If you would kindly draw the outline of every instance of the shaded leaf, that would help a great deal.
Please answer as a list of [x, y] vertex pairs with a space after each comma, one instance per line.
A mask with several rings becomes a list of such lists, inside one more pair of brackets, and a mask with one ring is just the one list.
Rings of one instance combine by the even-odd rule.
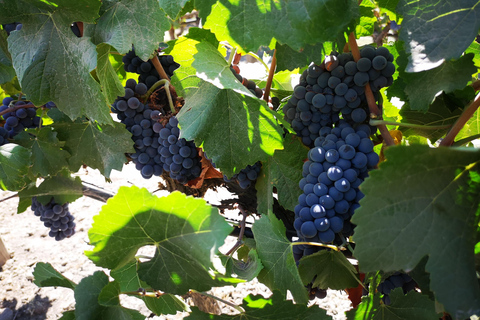
[[7, 37], [5, 32], [0, 32], [0, 84], [2, 84], [10, 81], [14, 78], [16, 74], [14, 69], [12, 65], [12, 62], [10, 54], [8, 51]]
[[297, 68], [302, 68], [309, 65], [312, 62], [318, 65], [322, 63], [324, 55], [329, 54], [331, 50], [331, 45], [325, 44], [306, 45], [300, 52], [293, 49], [285, 44], [281, 44], [277, 42], [275, 48], [277, 52], [276, 54], [277, 60], [277, 71], [289, 70], [293, 70]]
[[299, 263], [298, 269], [303, 282], [306, 285], [311, 282], [315, 278], [312, 284], [313, 288], [340, 290], [355, 287], [359, 284], [358, 274], [355, 268], [345, 257], [341, 252], [325, 250], [320, 250], [319, 252], [302, 258]]
[[0, 146], [0, 187], [5, 190], [16, 191], [23, 189], [29, 181], [27, 175], [30, 161], [31, 151], [16, 144], [9, 143], [4, 145]]
[[260, 281], [266, 285], [272, 290], [279, 290], [285, 298], [287, 290], [291, 292], [296, 303], [308, 303], [307, 292], [300, 277], [294, 258], [291, 244], [285, 235], [285, 228], [282, 222], [276, 218], [272, 213], [267, 216], [263, 215], [261, 219], [255, 222], [252, 228], [256, 242], [256, 249], [264, 267], [258, 277]]
[[249, 250], [247, 258], [243, 260], [237, 260], [231, 257], [227, 257], [226, 270], [227, 274], [233, 274], [238, 276], [238, 278], [247, 281], [252, 281], [256, 277], [257, 277], [259, 273], [263, 268], [261, 261], [258, 256], [257, 251], [253, 249]]
[[90, 243], [95, 246], [92, 251], [86, 251], [87, 255], [96, 265], [112, 269], [122, 267], [133, 259], [138, 249], [147, 245], [154, 245], [156, 249], [155, 255], [151, 260], [141, 263], [138, 268], [139, 278], [154, 289], [176, 294], [183, 294], [190, 289], [202, 291], [210, 289], [214, 285], [220, 284], [212, 278], [209, 272], [212, 265], [212, 256], [232, 229], [224, 219], [218, 214], [218, 210], [208, 205], [204, 200], [186, 196], [179, 192], [173, 192], [169, 196], [160, 198], [153, 196], [145, 189], [121, 187], [116, 195], [108, 200], [107, 205], [103, 207], [99, 215], [95, 216], [93, 226], [89, 231]]
[[125, 91], [110, 61], [110, 46], [106, 44], [101, 44], [97, 46], [97, 75], [100, 81], [100, 85], [102, 86], [104, 96], [108, 103], [113, 103], [118, 96], [125, 96]]
[[385, 153], [388, 160], [380, 165], [380, 169], [372, 171], [369, 178], [364, 181], [361, 188], [365, 196], [352, 219], [353, 223], [357, 225], [353, 238], [356, 243], [354, 255], [359, 261], [360, 270], [364, 272], [379, 270], [389, 271], [412, 270], [424, 256], [429, 255], [425, 270], [430, 273], [430, 287], [438, 301], [444, 305], [447, 312], [458, 318], [465, 318], [480, 311], [480, 288], [477, 282], [474, 264], [474, 249], [476, 238], [475, 214], [479, 206], [480, 178], [479, 170], [480, 152], [468, 149], [441, 148], [435, 149], [424, 146], [413, 146], [405, 147], [397, 146], [386, 149]]
[[158, 0], [159, 3], [161, 8], [165, 11], [170, 18], [174, 20], [177, 18], [187, 2], [191, 1], [189, 0]]
[[406, 69], [407, 72], [418, 72], [432, 69], [437, 67], [446, 60], [455, 59], [459, 58], [477, 36], [480, 25], [480, 19], [477, 18], [480, 14], [480, 9], [476, 0], [439, 1], [433, 0], [414, 1], [400, 0], [396, 11], [403, 16], [402, 28], [400, 34], [400, 40], [404, 42], [406, 50], [409, 55], [409, 62]]
[[39, 287], [63, 287], [73, 289], [75, 289], [76, 285], [73, 281], [70, 280], [54, 269], [52, 265], [49, 263], [38, 262], [35, 267], [33, 272], [34, 280], [33, 282]]
[[70, 310], [72, 311], [66, 311], [62, 313], [62, 317], [58, 319], [61, 320], [75, 320], [75, 310]]
[[110, 282], [105, 286], [104, 286], [100, 293], [98, 297], [98, 302], [100, 305], [109, 307], [110, 306], [116, 306], [120, 304], [119, 296], [121, 292], [120, 288], [120, 284], [116, 281], [112, 281], [114, 282]]

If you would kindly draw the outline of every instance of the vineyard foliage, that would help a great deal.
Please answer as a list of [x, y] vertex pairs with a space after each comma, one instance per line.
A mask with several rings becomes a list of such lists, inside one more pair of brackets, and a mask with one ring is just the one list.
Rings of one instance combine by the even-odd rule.
[[[0, 188], [19, 193], [18, 214], [30, 208], [32, 196], [45, 205], [54, 197], [58, 204], [72, 202], [83, 196], [81, 179], [71, 176], [83, 166], [99, 170], [108, 180], [113, 169], [119, 172], [137, 150], [130, 131], [116, 119], [114, 101], [126, 95], [126, 81], [139, 75], [124, 71], [122, 57], [132, 50], [143, 61], [170, 54], [179, 65], [170, 80], [181, 137], [192, 141], [227, 179], [260, 160], [262, 167], [255, 184], [251, 186], [256, 219], [252, 228], [254, 241], [247, 241], [235, 257], [218, 252], [233, 228], [215, 206], [176, 190], [162, 199], [136, 187], [121, 187], [96, 216], [89, 232], [91, 250], [84, 252], [96, 265], [108, 269], [110, 274], [99, 271], [75, 283], [64, 277], [50, 263], [38, 262], [34, 272], [35, 283], [40, 287], [59, 286], [75, 290], [76, 310], [66, 311], [60, 319], [145, 319], [141, 313], [121, 306], [119, 295], [139, 297], [156, 316], [189, 311], [188, 319], [332, 319], [316, 305], [308, 307], [309, 288], [347, 290], [353, 296], [363, 291], [364, 295], [346, 315], [348, 319], [464, 319], [480, 314], [480, 151], [474, 139], [480, 138], [479, 88], [480, 48], [480, 9], [476, 1], [336, 0], [313, 1], [195, 0], [0, 0], [0, 98], [11, 97], [36, 107], [42, 125], [19, 132], [0, 143]], [[282, 112], [300, 78], [312, 62], [318, 65], [333, 52], [358, 54], [357, 44], [388, 48], [396, 70], [391, 85], [375, 92], [381, 114], [371, 114], [370, 125], [386, 129], [371, 136], [381, 161], [359, 187], [364, 196], [352, 219], [355, 232], [341, 243], [319, 244], [324, 249], [295, 261], [293, 244], [285, 219], [280, 219], [278, 207], [292, 220], [303, 189], [298, 188], [310, 146], [305, 146]], [[247, 296], [237, 315], [210, 315], [197, 308], [187, 306], [181, 296], [248, 281], [257, 278], [274, 292], [270, 298]], [[253, 79], [256, 85], [281, 102], [279, 107], [256, 96], [231, 70], [232, 57], [262, 52], [267, 61], [273, 54], [271, 78]], [[172, 22], [195, 10], [202, 27], [191, 27], [173, 41], [167, 37]], [[417, 284], [415, 290], [379, 290], [390, 276], [399, 271], [409, 274]], [[154, 247], [152, 257], [136, 256], [143, 247]], [[21, 26], [7, 34], [6, 25], [21, 22]], [[72, 32], [73, 23], [81, 29], [81, 37]], [[397, 145], [387, 142], [388, 129]], [[8, 123], [0, 116], [0, 127]], [[74, 236], [62, 241], [79, 241]]]

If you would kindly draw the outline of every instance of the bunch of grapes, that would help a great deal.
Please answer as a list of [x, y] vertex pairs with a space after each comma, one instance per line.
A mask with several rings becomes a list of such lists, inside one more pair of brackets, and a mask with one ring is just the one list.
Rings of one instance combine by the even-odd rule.
[[55, 238], [55, 240], [59, 241], [72, 236], [75, 232], [75, 224], [73, 215], [69, 211], [68, 207], [68, 203], [61, 205], [55, 202], [54, 197], [45, 205], [39, 202], [36, 197], [32, 197], [32, 203], [31, 208], [35, 215], [39, 217], [42, 222], [44, 223], [45, 227], [50, 228], [49, 236]]
[[369, 139], [370, 131], [369, 126], [359, 126], [355, 129], [343, 120], [335, 128], [323, 127], [314, 143], [315, 147], [309, 151], [308, 158], [303, 167], [303, 179], [298, 183], [303, 192], [299, 197], [299, 203], [295, 208], [295, 217], [294, 226], [300, 238], [310, 241], [329, 243], [335, 240], [336, 234], [341, 232], [345, 235], [350, 235], [353, 229], [349, 220], [358, 206], [358, 202], [364, 195], [358, 188], [368, 174], [368, 169], [372, 168], [378, 164], [379, 157], [373, 150], [373, 142]]
[[390, 85], [393, 81], [392, 76], [396, 70], [392, 62], [394, 57], [386, 48], [381, 47], [377, 49], [371, 46], [366, 46], [360, 51], [361, 59], [356, 63], [351, 53], [345, 53], [339, 54], [333, 53], [325, 58], [321, 65], [312, 64], [300, 77], [300, 83], [294, 89], [294, 93], [287, 103], [283, 107], [284, 117], [292, 126], [304, 144], [311, 147], [318, 136], [319, 131], [322, 127], [331, 126], [340, 119], [340, 115], [352, 125], [363, 123], [368, 120], [367, 105], [365, 95], [365, 87], [368, 82], [377, 100], [379, 96], [378, 91], [383, 87]]
[[[130, 50], [122, 59], [124, 64], [124, 68], [126, 72], [136, 73], [140, 75], [138, 81], [140, 83], [145, 83], [148, 88], [152, 87], [155, 83], [161, 79], [156, 69], [151, 61], [144, 61], [135, 54], [135, 50]], [[176, 63], [171, 55], [162, 55], [158, 57], [166, 73], [170, 77], [172, 77], [174, 72], [180, 65]]]
[[137, 83], [134, 79], [128, 79], [126, 83], [125, 92], [125, 96], [117, 98], [112, 107], [112, 111], [116, 113], [119, 120], [126, 125], [126, 129], [132, 133], [132, 139], [135, 143], [134, 147], [136, 152], [129, 155], [144, 178], [149, 179], [154, 175], [159, 176], [163, 173], [163, 163], [160, 159], [160, 155], [158, 149], [160, 145], [158, 140], [159, 136], [157, 132], [154, 132], [153, 127], [155, 123], [151, 116], [153, 110], [150, 109], [149, 106], [142, 103], [139, 97], [147, 93], [147, 88], [145, 84], [141, 83]]
[[193, 141], [188, 141], [183, 138], [179, 138], [180, 130], [178, 127], [178, 121], [175, 116], [172, 115], [164, 127], [158, 121], [152, 129], [159, 134], [158, 142], [160, 146], [158, 150], [161, 156], [160, 160], [164, 163], [163, 168], [166, 171], [170, 173], [170, 177], [184, 184], [200, 176], [202, 168], [201, 159], [198, 155], [197, 150]]
[[8, 133], [8, 138], [13, 138], [17, 134], [22, 131], [26, 128], [34, 128], [38, 127], [42, 119], [36, 115], [36, 108], [34, 107], [17, 109], [14, 112], [12, 108], [27, 104], [26, 102], [21, 100], [14, 102], [12, 106], [9, 105], [15, 100], [9, 97], [3, 99], [3, 103], [0, 107], [0, 112], [9, 111], [7, 110], [12, 109], [12, 111], [6, 113], [2, 116], [5, 121], [4, 128]]
[[393, 289], [398, 288], [402, 288], [404, 295], [410, 291], [414, 290], [417, 284], [412, 278], [412, 277], [405, 273], [400, 272], [396, 272], [387, 278], [381, 283], [378, 285], [377, 290], [383, 294], [382, 300], [386, 305], [390, 305], [391, 301], [390, 300], [389, 294]]
[[10, 35], [11, 32], [17, 30], [21, 30], [22, 26], [22, 23], [14, 22], [15, 23], [6, 24], [2, 25], [4, 30], [7, 32], [7, 35]]
[[242, 189], [246, 189], [248, 188], [253, 184], [254, 184], [261, 170], [262, 165], [260, 161], [259, 161], [253, 165], [249, 165], [245, 168], [241, 170], [238, 174], [233, 175], [232, 178], [228, 179], [224, 174], [224, 181], [228, 182], [235, 181], [239, 184]]

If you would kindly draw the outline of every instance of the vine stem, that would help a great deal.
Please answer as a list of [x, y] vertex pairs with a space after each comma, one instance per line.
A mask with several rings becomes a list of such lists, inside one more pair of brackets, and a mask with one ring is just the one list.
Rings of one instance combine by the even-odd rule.
[[243, 238], [246, 226], [246, 219], [248, 215], [243, 208], [239, 205], [238, 207], [240, 212], [241, 212], [243, 217], [241, 222], [240, 223], [240, 230], [237, 241], [234, 245], [226, 254], [228, 256], [234, 253], [243, 243]]
[[408, 128], [425, 129], [433, 130], [450, 128], [452, 126], [450, 125], [446, 125], [430, 126], [407, 123], [404, 123], [389, 121], [384, 120], [370, 119], [369, 124], [373, 126], [384, 125], [392, 125], [406, 127]]
[[1, 112], [0, 111], [0, 116], [1, 116], [7, 113], [16, 111], [16, 110], [25, 108], [29, 108], [33, 107], [36, 108], [36, 106], [31, 103], [23, 105], [22, 105], [11, 107]]
[[225, 304], [232, 307], [233, 308], [241, 313], [245, 313], [245, 311], [242, 307], [235, 305], [235, 304], [220, 298], [213, 295], [209, 294], [205, 292], [200, 292], [193, 289], [192, 289], [189, 291], [195, 293], [199, 294], [212, 298]]
[[454, 143], [454, 139], [467, 122], [473, 115], [480, 105], [480, 94], [478, 94], [473, 102], [470, 103], [450, 129], [446, 136], [440, 144], [440, 146], [450, 146]]
[[[369, 83], [367, 83], [365, 87], [365, 94], [370, 112], [375, 118], [380, 119], [382, 118], [382, 114], [377, 105], [372, 91]], [[356, 62], [360, 59], [360, 52], [356, 41], [355, 34], [351, 32], [348, 38], [348, 43], [352, 52], [353, 57]], [[386, 126], [387, 125], [378, 125], [378, 128], [383, 138], [386, 145], [389, 146], [394, 146], [395, 144], [393, 138], [390, 134]]]
[[153, 92], [162, 85], [164, 85], [164, 88], [166, 92], [169, 104], [170, 109], [173, 113], [175, 109], [170, 91], [170, 84], [169, 80], [166, 79], [162, 79], [158, 81], [147, 91], [147, 93], [140, 98], [147, 100]]
[[153, 64], [158, 73], [163, 79], [170, 80], [169, 76], [166, 73], [163, 67], [160, 62], [157, 54], [155, 54], [155, 56], [151, 59], [150, 60]]
[[273, 77], [275, 72], [276, 66], [276, 49], [274, 49], [274, 51], [271, 63], [268, 77], [266, 85], [263, 99], [268, 103], [270, 92], [271, 86], [273, 81]]
[[292, 245], [311, 245], [316, 246], [329, 248], [338, 252], [341, 250], [337, 247], [333, 245], [323, 244], [324, 243], [308, 242], [293, 242]]

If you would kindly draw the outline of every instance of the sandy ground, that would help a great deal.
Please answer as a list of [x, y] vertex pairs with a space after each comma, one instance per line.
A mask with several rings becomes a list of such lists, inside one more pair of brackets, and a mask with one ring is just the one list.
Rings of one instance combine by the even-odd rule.
[[[93, 221], [93, 216], [99, 213], [103, 203], [86, 197], [82, 197], [70, 205], [70, 211], [76, 218], [76, 234], [71, 238], [57, 242], [48, 236], [47, 230], [30, 209], [22, 214], [16, 214], [18, 199], [14, 198], [0, 203], [0, 236], [12, 257], [0, 270], [0, 320], [28, 320], [58, 319], [64, 311], [74, 309], [75, 303], [72, 290], [61, 288], [38, 288], [33, 282], [32, 272], [36, 262], [49, 262], [60, 272], [77, 283], [83, 278], [102, 268], [97, 267], [82, 253], [89, 249], [87, 232]], [[78, 174], [82, 180], [103, 187], [113, 193], [121, 186], [135, 185], [147, 188], [151, 193], [157, 189], [158, 179], [144, 180], [132, 165], [127, 165], [122, 172], [113, 171], [112, 176], [112, 183], [107, 183], [96, 170], [81, 170]], [[271, 293], [267, 287], [255, 281], [232, 287], [214, 288], [211, 293], [221, 298], [240, 305], [244, 296], [251, 294], [262, 294], [267, 298]], [[314, 301], [339, 320], [345, 318], [343, 313], [351, 307], [345, 293], [337, 291], [329, 291], [327, 298]], [[137, 309], [147, 317], [151, 316], [149, 311], [139, 299], [127, 297], [121, 301], [128, 307]], [[207, 201], [215, 202], [230, 195], [225, 192], [211, 192], [206, 195]], [[156, 316], [151, 319], [182, 319], [186, 314], [178, 314], [174, 316]], [[232, 246], [236, 239], [230, 236], [221, 251], [225, 252]], [[233, 308], [220, 304], [223, 312], [232, 312]], [[0, 191], [0, 200], [14, 193]], [[166, 195], [163, 191], [154, 193], [159, 196]]]

